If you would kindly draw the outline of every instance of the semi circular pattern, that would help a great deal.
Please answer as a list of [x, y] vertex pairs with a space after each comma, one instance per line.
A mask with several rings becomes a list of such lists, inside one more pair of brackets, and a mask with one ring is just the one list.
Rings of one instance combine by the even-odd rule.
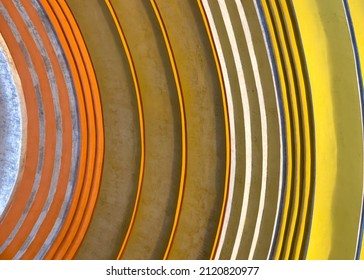
[[[6, 258], [37, 258], [44, 258], [58, 245], [62, 249], [77, 248], [72, 251], [53, 256], [57, 258], [72, 257], [81, 242], [83, 234], [78, 239], [74, 237], [58, 242], [63, 232], [78, 229], [82, 223], [88, 224], [98, 190], [98, 181], [101, 174], [100, 167], [93, 172], [93, 167], [83, 167], [89, 154], [95, 154], [97, 149], [101, 150], [95, 158], [88, 164], [102, 166], [102, 140], [86, 145], [84, 140], [86, 132], [90, 130], [87, 126], [95, 126], [94, 105], [90, 106], [91, 116], [88, 122], [81, 118], [86, 106], [76, 99], [84, 95], [93, 95], [99, 109], [98, 92], [90, 67], [91, 79], [86, 79], [89, 84], [94, 83], [93, 91], [77, 88], [78, 78], [69, 67], [70, 60], [65, 60], [65, 54], [58, 40], [61, 34], [56, 34], [50, 23], [44, 7], [35, 1], [1, 3], [1, 32], [17, 68], [24, 91], [28, 122], [27, 146], [23, 174], [10, 205], [1, 221], [1, 257]], [[72, 227], [69, 221], [75, 218], [74, 209], [79, 210], [79, 215], [84, 216], [83, 220]], [[102, 139], [102, 117], [100, 113], [96, 117], [100, 131], [97, 136]], [[91, 204], [88, 209], [80, 203]]]
[[240, 0], [148, 1], [90, 0], [85, 3], [75, 0], [0, 0], [0, 259], [324, 259], [363, 259], [364, 206], [363, 119], [364, 4], [359, 0]]
[[[0, 85], [1, 97], [0, 104], [1, 108], [0, 113], [0, 129], [2, 133], [0, 141], [0, 171], [1, 177], [0, 188], [0, 217], [2, 215], [7, 206], [10, 202], [11, 195], [16, 188], [18, 180], [23, 171], [22, 169], [24, 158], [24, 148], [27, 126], [27, 122], [24, 105], [24, 97], [19, 77], [8, 49], [1, 35], [0, 36]], [[23, 130], [24, 135], [21, 134]]]

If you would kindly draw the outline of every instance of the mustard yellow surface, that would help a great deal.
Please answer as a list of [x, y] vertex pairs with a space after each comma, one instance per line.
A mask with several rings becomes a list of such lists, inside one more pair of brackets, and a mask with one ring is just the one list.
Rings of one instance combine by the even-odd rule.
[[[360, 60], [360, 64], [361, 72], [364, 68], [364, 2], [360, 0], [348, 0], [348, 2], [349, 6], [355, 33], [357, 44]], [[364, 261], [364, 246], [362, 246], [360, 252], [360, 259]], [[364, 79], [363, 72], [362, 71], [361, 73], [361, 78]]]
[[353, 259], [355, 252], [360, 212], [362, 187], [363, 183], [362, 166], [363, 153], [362, 148], [360, 103], [355, 71], [355, 62], [353, 57], [349, 31], [346, 25], [345, 15], [341, 0], [324, 0], [320, 1], [308, 0], [304, 1], [294, 0], [294, 5], [302, 38], [311, 84], [315, 123], [316, 151], [316, 186], [312, 224], [307, 255], [307, 259]]

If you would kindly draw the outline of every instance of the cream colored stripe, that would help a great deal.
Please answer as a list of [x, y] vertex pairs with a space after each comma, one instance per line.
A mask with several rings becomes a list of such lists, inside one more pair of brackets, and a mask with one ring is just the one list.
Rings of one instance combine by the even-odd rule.
[[251, 128], [250, 109], [248, 96], [241, 59], [237, 43], [230, 18], [225, 1], [223, 0], [218, 1], [229, 40], [232, 49], [235, 67], [238, 75], [238, 82], [242, 101], [244, 121], [245, 136], [246, 146], [246, 163], [245, 178], [243, 200], [237, 235], [235, 241], [231, 257], [231, 259], [236, 259], [240, 245], [245, 225], [246, 218], [249, 204], [249, 200], [251, 183], [252, 165], [252, 143]]
[[208, 5], [207, 0], [202, 0], [202, 1], [211, 30], [213, 38], [215, 42], [217, 52], [222, 71], [225, 87], [227, 99], [229, 120], [230, 120], [230, 139], [231, 148], [230, 153], [231, 159], [230, 172], [229, 189], [225, 215], [219, 242], [215, 256], [215, 259], [219, 259], [226, 235], [227, 229], [229, 222], [229, 218], [231, 211], [234, 189], [235, 178], [236, 168], [236, 149], [235, 130], [234, 111], [231, 88], [226, 64], [221, 44], [214, 20], [211, 11], [210, 7]]
[[264, 98], [263, 90], [257, 61], [250, 29], [242, 3], [238, 0], [234, 0], [238, 9], [239, 14], [246, 39], [250, 58], [252, 65], [255, 82], [257, 90], [260, 114], [261, 118], [262, 142], [262, 182], [260, 198], [259, 204], [258, 215], [255, 228], [251, 247], [248, 259], [253, 259], [260, 232], [260, 228], [262, 220], [265, 203], [265, 199], [267, 184], [267, 177], [268, 155], [268, 140], [267, 119]]

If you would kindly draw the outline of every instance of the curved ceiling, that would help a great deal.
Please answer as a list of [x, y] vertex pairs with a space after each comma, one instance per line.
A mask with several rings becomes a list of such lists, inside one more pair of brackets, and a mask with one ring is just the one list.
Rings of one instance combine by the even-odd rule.
[[363, 259], [363, 101], [364, 7], [361, 0], [248, 0], [143, 1], [99, 0], [80, 1], [74, 0], [0, 0], [0, 259], [359, 259]]

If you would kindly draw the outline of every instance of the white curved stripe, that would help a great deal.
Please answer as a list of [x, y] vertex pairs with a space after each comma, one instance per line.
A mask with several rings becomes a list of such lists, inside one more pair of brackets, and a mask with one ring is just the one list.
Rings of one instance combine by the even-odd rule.
[[237, 42], [235, 36], [234, 32], [228, 11], [226, 4], [224, 0], [219, 0], [218, 2], [222, 15], [224, 23], [232, 50], [234, 61], [235, 66], [238, 76], [238, 82], [242, 101], [244, 120], [245, 135], [246, 145], [246, 167], [244, 189], [243, 200], [239, 222], [238, 229], [233, 249], [231, 256], [231, 259], [236, 259], [240, 245], [245, 225], [246, 218], [249, 204], [249, 200], [251, 183], [252, 163], [252, 144], [250, 111], [249, 102], [242, 64]]
[[253, 259], [260, 231], [263, 214], [265, 203], [265, 198], [267, 186], [267, 177], [268, 155], [268, 141], [267, 120], [266, 111], [263, 92], [259, 70], [258, 64], [254, 48], [250, 29], [242, 3], [238, 0], [235, 0], [241, 22], [246, 39], [250, 58], [252, 65], [255, 82], [257, 90], [259, 107], [261, 118], [262, 144], [262, 181], [260, 197], [258, 213], [257, 219], [252, 242], [250, 251], [248, 259]]
[[225, 217], [223, 223], [219, 242], [215, 256], [215, 259], [219, 259], [226, 235], [227, 229], [230, 220], [226, 217], [229, 217], [231, 212], [233, 194], [234, 192], [234, 188], [236, 168], [236, 145], [234, 111], [231, 88], [226, 64], [221, 45], [217, 31], [212, 15], [210, 8], [208, 5], [207, 0], [202, 0], [202, 1], [211, 30], [221, 68], [222, 73], [224, 81], [226, 96], [227, 100], [229, 120], [230, 130], [230, 143], [231, 147], [230, 156], [231, 157], [230, 172], [229, 189], [226, 207], [225, 212]]
[[262, 15], [260, 11], [259, 6], [258, 0], [254, 0], [254, 4], [256, 12], [258, 16], [260, 25], [263, 35], [264, 41], [266, 48], [270, 66], [272, 72], [273, 80], [274, 87], [276, 96], [277, 108], [280, 117], [279, 120], [280, 142], [280, 147], [282, 147], [280, 150], [280, 164], [279, 187], [280, 185], [277, 203], [277, 210], [274, 225], [273, 234], [271, 242], [268, 257], [272, 254], [275, 244], [275, 239], [274, 235], [278, 230], [279, 225], [279, 221], [281, 202], [283, 196], [284, 166], [284, 149], [285, 149], [283, 140], [284, 118], [282, 120], [282, 116], [284, 116], [283, 110], [279, 103], [279, 98], [280, 88], [279, 79], [276, 75], [274, 68], [275, 68], [275, 64], [274, 57], [271, 53], [269, 43], [270, 39], [265, 28], [264, 15]]

